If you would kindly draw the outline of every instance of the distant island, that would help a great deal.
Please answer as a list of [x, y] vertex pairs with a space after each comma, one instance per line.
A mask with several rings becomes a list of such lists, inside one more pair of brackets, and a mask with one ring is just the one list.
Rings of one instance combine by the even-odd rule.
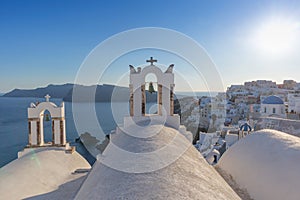
[[[129, 101], [129, 87], [124, 87], [106, 84], [101, 85], [97, 85], [87, 86], [68, 83], [67, 84], [57, 85], [49, 84], [48, 86], [34, 89], [15, 89], [7, 93], [3, 94], [2, 98], [3, 97], [27, 97], [44, 98], [45, 95], [49, 93], [52, 98], [60, 98], [67, 102], [71, 102], [73, 101], [72, 97], [74, 86], [79, 94], [80, 98], [76, 99], [77, 102], [87, 102], [91, 100], [87, 97], [96, 90], [95, 97], [95, 102], [104, 102], [119, 101], [124, 102]], [[147, 91], [146, 92], [147, 102], [155, 102], [157, 98], [157, 93], [155, 92], [151, 94]], [[114, 97], [114, 91], [116, 95]], [[112, 98], [113, 95], [113, 100]]]
[[15, 89], [3, 95], [3, 97], [28, 97], [45, 98], [43, 97], [47, 94], [50, 94], [52, 98], [63, 98], [67, 96], [68, 94], [72, 89], [74, 85], [69, 83], [67, 84], [59, 85], [55, 85], [51, 84], [45, 87], [38, 88], [34, 89]]

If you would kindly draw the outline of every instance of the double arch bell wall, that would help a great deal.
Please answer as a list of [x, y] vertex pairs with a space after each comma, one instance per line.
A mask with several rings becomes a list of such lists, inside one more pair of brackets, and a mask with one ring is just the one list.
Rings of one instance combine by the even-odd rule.
[[47, 109], [48, 110], [51, 116], [52, 122], [52, 145], [58, 146], [62, 146], [66, 145], [66, 141], [65, 120], [65, 114], [64, 101], [59, 107], [54, 104], [54, 103], [48, 101], [44, 102], [41, 102], [36, 105], [32, 103], [30, 107], [28, 109], [28, 123], [29, 133], [28, 137], [29, 141], [29, 146], [43, 146], [44, 144], [44, 132], [43, 123], [44, 113]]

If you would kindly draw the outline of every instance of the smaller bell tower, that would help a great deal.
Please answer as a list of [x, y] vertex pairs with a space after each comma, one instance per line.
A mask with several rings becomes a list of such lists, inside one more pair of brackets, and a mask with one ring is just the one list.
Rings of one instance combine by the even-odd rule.
[[[65, 117], [65, 109], [63, 101], [59, 107], [52, 102], [50, 102], [50, 96], [47, 94], [44, 102], [32, 103], [28, 109], [28, 129], [29, 133], [28, 133], [29, 147], [48, 146], [64, 146], [67, 144], [66, 140]], [[48, 110], [51, 116], [52, 126], [52, 139], [51, 144], [44, 144], [44, 127], [43, 123], [44, 119], [44, 114], [45, 110]], [[46, 119], [50, 117], [46, 115]]]

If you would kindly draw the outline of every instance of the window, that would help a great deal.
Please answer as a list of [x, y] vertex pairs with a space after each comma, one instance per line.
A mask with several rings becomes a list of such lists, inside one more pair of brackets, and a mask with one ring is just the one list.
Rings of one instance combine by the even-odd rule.
[[266, 113], [266, 107], [264, 107], [264, 113]]
[[276, 108], [273, 108], [273, 112], [275, 115], [276, 111]]

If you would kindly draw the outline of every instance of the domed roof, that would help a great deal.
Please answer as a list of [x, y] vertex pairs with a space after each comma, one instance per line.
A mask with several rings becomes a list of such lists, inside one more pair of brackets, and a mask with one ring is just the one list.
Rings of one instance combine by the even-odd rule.
[[244, 123], [241, 127], [240, 125], [240, 130], [243, 131], [251, 131], [252, 129], [252, 128], [248, 123]]
[[[300, 165], [299, 159], [300, 153], [300, 138], [281, 132], [273, 130], [260, 130], [240, 140], [228, 149], [222, 156], [219, 161], [217, 166], [224, 172], [231, 175], [232, 179], [239, 183], [240, 188], [246, 188], [252, 199], [285, 199], [288, 193], [288, 199], [299, 199], [300, 193], [299, 189], [292, 186], [300, 184], [300, 175], [296, 166]], [[258, 185], [264, 185], [264, 189], [262, 190]], [[281, 181], [283, 176], [288, 182]]]
[[[29, 197], [45, 199], [73, 199], [77, 192], [77, 185], [81, 184], [79, 180], [82, 179], [85, 173], [77, 174], [75, 170], [82, 169], [82, 170], [92, 168], [87, 161], [78, 153], [76, 151], [71, 154], [66, 153], [64, 148], [48, 147], [43, 147], [39, 148], [27, 148], [22, 151], [22, 156], [6, 165], [1, 168], [0, 191], [1, 199], [25, 199]], [[71, 184], [67, 192], [65, 189], [59, 190], [58, 188], [64, 187], [67, 184]]]
[[274, 95], [268, 97], [264, 100], [263, 100], [262, 104], [284, 104], [283, 100], [279, 97]]
[[[169, 127], [158, 125], [150, 125], [142, 128], [139, 133], [150, 137], [137, 137], [132, 135], [132, 131], [136, 131], [137, 127], [127, 128], [126, 129], [121, 128], [119, 133], [112, 134], [110, 142], [101, 156], [99, 156], [92, 169], [85, 181], [82, 185], [75, 199], [96, 199], [100, 197], [103, 199], [181, 199], [185, 196], [185, 199], [240, 199], [237, 195], [217, 172], [206, 161], [185, 137], [185, 134], [192, 134], [187, 132], [183, 134], [177, 130]], [[126, 157], [130, 151], [134, 156], [143, 155], [143, 157]], [[169, 163], [168, 159], [175, 155], [176, 158], [173, 163]], [[175, 151], [180, 151], [185, 148], [184, 146], [188, 147], [177, 157]], [[166, 154], [161, 152], [162, 149], [167, 150]], [[159, 169], [161, 162], [164, 166]], [[117, 146], [120, 150], [116, 151]], [[145, 171], [140, 169], [146, 169]]]

